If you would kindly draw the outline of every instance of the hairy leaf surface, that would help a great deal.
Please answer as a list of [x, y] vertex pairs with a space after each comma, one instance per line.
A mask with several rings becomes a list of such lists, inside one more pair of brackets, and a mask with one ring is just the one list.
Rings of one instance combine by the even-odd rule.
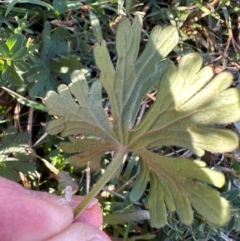
[[232, 76], [229, 72], [224, 72], [213, 78], [213, 72], [208, 66], [201, 69], [202, 63], [202, 57], [194, 53], [187, 55], [181, 59], [178, 68], [173, 65], [169, 66], [161, 77], [157, 99], [140, 124], [131, 131], [130, 145], [133, 149], [150, 148], [165, 145], [174, 145], [188, 148], [200, 156], [204, 155], [204, 150], [216, 152], [223, 152], [233, 150], [237, 147], [237, 136], [232, 132], [225, 130], [214, 129], [209, 125], [216, 124], [223, 124], [238, 120], [240, 116], [239, 103], [239, 91], [236, 89], [226, 89], [232, 84]]
[[[95, 170], [99, 168], [100, 168], [100, 160], [104, 153], [108, 152], [109, 151], [116, 150], [117, 148], [116, 144], [109, 142], [93, 139], [81, 139], [69, 138], [71, 142], [63, 142], [60, 144], [60, 148], [61, 148], [68, 153], [75, 153], [76, 155], [71, 156], [68, 160], [73, 164], [80, 167], [83, 167], [90, 163], [90, 167]], [[80, 159], [83, 161], [79, 162], [79, 160]]]
[[[150, 189], [146, 205], [150, 210], [151, 222], [154, 227], [161, 227], [167, 223], [167, 210], [172, 212], [176, 211], [182, 222], [188, 225], [193, 221], [193, 208], [207, 220], [215, 224], [224, 224], [229, 219], [229, 204], [210, 186], [223, 187], [225, 180], [223, 174], [214, 170], [208, 169], [203, 161], [196, 161], [183, 158], [166, 157], [153, 152], [153, 148], [163, 146], [175, 146], [182, 147], [192, 150], [197, 156], [202, 156], [205, 151], [222, 152], [234, 150], [238, 144], [238, 137], [230, 131], [216, 128], [216, 124], [226, 124], [240, 119], [240, 107], [239, 90], [230, 87], [233, 78], [230, 73], [224, 72], [215, 76], [210, 66], [202, 67], [202, 57], [194, 53], [189, 54], [183, 57], [177, 66], [165, 57], [171, 52], [178, 42], [178, 36], [177, 29], [171, 26], [164, 28], [157, 26], [152, 31], [144, 51], [138, 56], [139, 46], [141, 37], [142, 19], [137, 15], [131, 24], [129, 20], [124, 19], [118, 24], [116, 39], [116, 45], [118, 57], [115, 67], [112, 62], [105, 41], [95, 44], [94, 51], [96, 62], [101, 72], [100, 78], [101, 83], [97, 81], [89, 88], [83, 75], [77, 70], [72, 77], [72, 82], [69, 86], [61, 85], [57, 93], [53, 91], [49, 92], [45, 101], [51, 115], [56, 115], [57, 119], [50, 121], [47, 126], [47, 131], [54, 135], [59, 133], [63, 136], [70, 136], [70, 142], [62, 142], [61, 149], [73, 154], [70, 160], [76, 165], [82, 166], [89, 162], [96, 168], [102, 155], [108, 151], [113, 151], [125, 153], [132, 152], [139, 156], [141, 161], [141, 169], [130, 195], [131, 201], [137, 201], [143, 194], [150, 180]], [[137, 119], [142, 102], [149, 91], [158, 87], [157, 99], [138, 124]], [[102, 85], [107, 92], [111, 108], [111, 113], [106, 113], [102, 107], [101, 98], [101, 91]]]

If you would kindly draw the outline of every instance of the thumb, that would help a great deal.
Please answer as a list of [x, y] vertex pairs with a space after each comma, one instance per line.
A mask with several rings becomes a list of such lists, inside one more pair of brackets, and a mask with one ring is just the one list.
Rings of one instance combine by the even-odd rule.
[[75, 241], [111, 241], [111, 240], [104, 232], [100, 230], [96, 227], [88, 224], [86, 223], [81, 223], [78, 222], [74, 223], [70, 226], [57, 235], [52, 238], [45, 240], [48, 241], [70, 241], [68, 240]]
[[0, 212], [1, 216], [0, 221], [0, 239], [3, 241], [37, 241], [44, 240], [63, 230], [71, 224], [73, 220], [73, 215], [71, 206], [62, 203], [59, 197], [46, 193], [27, 190], [18, 184], [1, 177], [0, 178]]

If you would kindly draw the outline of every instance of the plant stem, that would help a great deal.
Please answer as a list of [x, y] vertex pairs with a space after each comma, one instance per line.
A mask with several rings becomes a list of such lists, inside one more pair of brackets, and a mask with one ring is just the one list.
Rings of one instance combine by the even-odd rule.
[[126, 153], [126, 150], [121, 149], [121, 151], [120, 149], [107, 168], [105, 172], [98, 182], [95, 185], [88, 194], [83, 200], [74, 210], [74, 218], [76, 218], [86, 207], [91, 200], [98, 194], [108, 181], [110, 181], [114, 176], [122, 165], [123, 159]]

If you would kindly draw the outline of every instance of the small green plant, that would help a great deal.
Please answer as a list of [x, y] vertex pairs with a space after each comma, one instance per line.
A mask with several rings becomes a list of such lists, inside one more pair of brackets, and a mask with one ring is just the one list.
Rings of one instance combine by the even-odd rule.
[[[115, 69], [112, 62], [104, 40], [94, 45], [94, 53], [97, 64], [101, 72], [100, 81], [95, 81], [90, 89], [83, 74], [76, 70], [72, 76], [72, 82], [69, 86], [59, 85], [58, 92], [50, 91], [45, 98], [45, 102], [50, 114], [58, 117], [47, 124], [47, 132], [52, 135], [60, 133], [64, 137], [68, 136], [70, 141], [61, 143], [60, 147], [66, 152], [71, 153], [70, 162], [78, 166], [83, 166], [90, 162], [90, 166], [96, 169], [103, 154], [111, 150], [115, 155], [102, 177], [95, 185], [83, 201], [75, 210], [75, 217], [84, 209], [88, 202], [100, 191], [103, 186], [120, 171], [125, 157], [131, 153], [135, 153], [140, 159], [141, 170], [129, 198], [134, 202], [142, 196], [150, 179], [150, 189], [146, 204], [150, 211], [151, 222], [152, 226], [158, 228], [164, 226], [167, 222], [166, 207], [172, 212], [176, 211], [181, 221], [189, 226], [193, 221], [193, 211], [192, 207], [208, 221], [214, 224], [221, 225], [227, 222], [229, 218], [229, 204], [212, 186], [219, 188], [223, 186], [225, 181], [223, 173], [207, 168], [205, 162], [181, 157], [173, 158], [161, 155], [156, 150], [163, 146], [177, 146], [187, 148], [198, 156], [203, 156], [205, 150], [213, 152], [225, 152], [234, 150], [238, 145], [238, 138], [232, 131], [216, 128], [215, 124], [223, 124], [232, 122], [240, 119], [240, 112], [239, 91], [234, 88], [229, 88], [232, 82], [232, 75], [226, 71], [216, 76], [210, 66], [202, 67], [202, 56], [192, 53], [182, 57], [177, 67], [173, 62], [166, 57], [178, 43], [178, 33], [175, 27], [170, 26], [163, 29], [158, 26], [153, 29], [143, 52], [138, 56], [142, 25], [141, 17], [135, 16], [132, 25], [128, 19], [121, 20], [117, 28], [116, 45], [118, 59]], [[140, 122], [137, 121], [141, 104], [147, 93], [156, 87], [158, 91], [156, 100]], [[101, 96], [102, 85], [107, 93], [111, 108], [111, 121], [102, 107]]]
[[29, 134], [26, 132], [20, 131], [22, 132], [17, 132], [13, 126], [10, 126], [6, 131], [1, 134], [0, 158], [0, 176], [2, 176], [15, 181], [20, 181], [19, 171], [25, 174], [35, 171], [35, 164], [29, 161], [34, 157], [29, 151], [30, 148], [27, 142], [29, 139]]
[[51, 26], [49, 22], [45, 22], [42, 37], [42, 43], [39, 50], [36, 49], [37, 54], [34, 55], [31, 59], [31, 64], [32, 68], [28, 72], [24, 74], [24, 78], [29, 82], [30, 88], [29, 92], [30, 96], [34, 97], [38, 96], [43, 97], [50, 90], [55, 90], [59, 83], [58, 77], [59, 78], [66, 83], [70, 83], [70, 74], [73, 70], [81, 67], [80, 63], [78, 58], [74, 56], [67, 56], [68, 50], [68, 44], [65, 39], [68, 35], [68, 31], [61, 28], [57, 28], [52, 32]]
[[11, 35], [5, 42], [1, 39], [0, 44], [0, 86], [4, 86], [8, 83], [14, 86], [21, 86], [23, 83], [23, 79], [20, 73], [18, 72], [25, 72], [29, 70], [30, 66], [24, 61], [26, 58], [28, 50], [26, 46], [25, 47], [26, 44], [23, 35], [15, 33], [16, 34]]

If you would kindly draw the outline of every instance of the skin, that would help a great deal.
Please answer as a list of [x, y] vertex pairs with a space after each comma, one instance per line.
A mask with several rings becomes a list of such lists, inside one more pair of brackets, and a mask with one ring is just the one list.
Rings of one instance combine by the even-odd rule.
[[67, 202], [64, 198], [47, 193], [27, 190], [18, 184], [1, 177], [0, 178], [0, 233], [1, 241], [69, 241], [111, 241], [107, 235], [99, 229], [102, 222], [102, 212], [96, 200], [93, 200], [85, 210], [78, 216], [76, 220], [73, 220], [73, 208], [84, 198], [79, 196], [74, 196], [71, 203]]

